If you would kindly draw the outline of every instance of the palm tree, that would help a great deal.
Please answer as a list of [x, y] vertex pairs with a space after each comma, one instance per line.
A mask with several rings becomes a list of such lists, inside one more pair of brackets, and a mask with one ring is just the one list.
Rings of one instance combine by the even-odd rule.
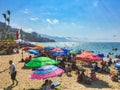
[[8, 15], [10, 16], [10, 12], [11, 11], [7, 10]]
[[5, 13], [2, 14], [5, 20], [5, 25], [6, 23], [6, 21], [7, 17]]
[[8, 16], [6, 20], [7, 20], [8, 26], [7, 24], [6, 34], [9, 34], [9, 30], [10, 18], [10, 14], [11, 14], [10, 10], [7, 10], [7, 12]]
[[5, 39], [6, 35], [7, 33], [8, 35], [10, 21], [10, 14], [11, 14], [10, 10], [7, 10], [8, 18], [7, 15], [4, 13], [2, 14], [5, 20], [5, 28], [2, 34], [2, 39]]
[[[6, 28], [6, 23], [7, 17], [5, 13], [1, 14], [3, 15], [5, 22], [5, 27], [4, 28]], [[0, 39], [4, 40], [5, 36], [5, 31], [7, 30], [4, 29], [2, 33], [2, 38]]]
[[9, 26], [10, 20], [10, 18], [7, 18], [6, 21], [8, 22], [8, 26]]
[[8, 26], [10, 22], [10, 17], [11, 12], [8, 10], [7, 9], [7, 14], [9, 15], [8, 19], [9, 18], [7, 21], [8, 21]]

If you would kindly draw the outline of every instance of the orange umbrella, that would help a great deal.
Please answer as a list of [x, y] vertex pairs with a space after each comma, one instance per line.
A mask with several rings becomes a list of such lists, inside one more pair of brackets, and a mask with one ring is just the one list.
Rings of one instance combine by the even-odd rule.
[[93, 52], [88, 50], [84, 50], [83, 49], [82, 54], [91, 54]]
[[33, 47], [23, 47], [22, 50], [26, 51], [27, 50], [31, 49]]

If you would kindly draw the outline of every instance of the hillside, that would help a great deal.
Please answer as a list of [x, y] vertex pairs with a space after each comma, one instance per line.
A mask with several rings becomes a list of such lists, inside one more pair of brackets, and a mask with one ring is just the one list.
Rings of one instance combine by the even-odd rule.
[[[44, 37], [43, 37], [35, 32], [29, 33], [28, 33], [23, 30], [22, 31], [22, 39], [26, 41], [37, 42], [55, 42], [55, 40]], [[16, 35], [15, 35], [17, 30], [18, 30], [20, 29], [16, 28], [10, 26], [9, 29], [9, 33], [14, 37], [12, 38], [16, 39]], [[0, 22], [0, 38], [1, 40], [2, 33], [5, 27], [5, 24], [2, 22]]]

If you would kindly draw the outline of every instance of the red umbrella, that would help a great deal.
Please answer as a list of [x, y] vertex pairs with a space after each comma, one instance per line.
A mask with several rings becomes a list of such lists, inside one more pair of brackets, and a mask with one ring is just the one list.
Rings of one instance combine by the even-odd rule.
[[94, 61], [99, 61], [103, 59], [94, 54], [79, 54], [81, 55], [76, 55], [76, 60], [80, 60], [93, 62]]

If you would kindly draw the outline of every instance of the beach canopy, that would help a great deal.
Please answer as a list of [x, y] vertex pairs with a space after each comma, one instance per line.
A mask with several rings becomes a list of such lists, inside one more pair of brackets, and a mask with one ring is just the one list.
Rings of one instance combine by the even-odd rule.
[[38, 79], [39, 80], [48, 78], [57, 76], [63, 73], [65, 71], [63, 69], [56, 67], [58, 66], [51, 65], [48, 65], [41, 67], [35, 70], [34, 73], [29, 76], [30, 79]]
[[36, 43], [34, 48], [38, 49], [39, 50], [45, 49], [44, 48], [44, 46], [37, 44]]
[[101, 61], [103, 59], [94, 54], [78, 54], [80, 55], [76, 55], [76, 60], [77, 60], [90, 61], [90, 62]]
[[53, 48], [55, 49], [51, 50], [51, 52], [62, 51], [64, 51], [60, 48]]
[[84, 50], [83, 49], [82, 54], [92, 54], [94, 52], [89, 50], [88, 50]]
[[47, 65], [51, 65], [58, 64], [58, 61], [55, 60], [47, 57], [37, 57], [39, 58], [34, 58], [29, 62], [25, 65], [28, 67], [35, 68], [39, 68], [39, 67]]
[[66, 47], [64, 47], [60, 49], [64, 50], [62, 51], [68, 52], [73, 49]]
[[31, 54], [38, 55], [40, 54], [38, 50], [33, 50], [31, 49], [26, 51]]
[[55, 48], [51, 46], [46, 46], [48, 47], [44, 47], [44, 50], [49, 51], [49, 50], [53, 50]]
[[115, 64], [113, 65], [118, 69], [120, 69], [120, 62], [119, 62]]
[[80, 54], [81, 52], [81, 50], [73, 49], [72, 51], [71, 49], [69, 53], [74, 54]]
[[51, 56], [67, 56], [67, 52], [63, 51], [58, 51], [51, 53]]
[[104, 58], [104, 55], [102, 54], [96, 54], [98, 57], [103, 58]]
[[22, 50], [26, 51], [30, 49], [32, 49], [32, 47], [30, 47], [26, 46], [28, 47], [23, 47]]

